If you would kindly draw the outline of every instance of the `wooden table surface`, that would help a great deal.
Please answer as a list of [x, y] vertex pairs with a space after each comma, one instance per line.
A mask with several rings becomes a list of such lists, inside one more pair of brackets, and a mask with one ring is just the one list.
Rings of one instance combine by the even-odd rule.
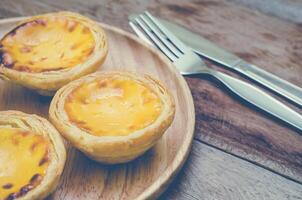
[[[191, 89], [194, 99], [196, 111], [196, 119], [195, 136], [191, 153], [187, 162], [175, 180], [160, 199], [264, 199], [302, 199], [302, 137], [301, 133], [245, 103], [230, 93], [218, 82], [208, 77], [192, 77], [186, 79]], [[0, 18], [34, 15], [51, 11], [66, 10], [76, 11], [99, 21], [131, 31], [127, 22], [127, 16], [131, 13], [139, 13], [146, 9], [156, 15], [178, 23], [207, 38], [250, 62], [295, 84], [302, 87], [302, 25], [264, 14], [259, 11], [243, 6], [237, 2], [227, 1], [203, 0], [198, 1], [164, 0], [136, 0], [120, 1], [98, 0], [0, 0]], [[226, 70], [218, 66], [210, 65], [214, 68], [250, 82], [237, 74]], [[296, 107], [277, 97], [282, 101], [301, 113], [301, 108]], [[301, 6], [297, 0], [291, 0], [292, 4]]]

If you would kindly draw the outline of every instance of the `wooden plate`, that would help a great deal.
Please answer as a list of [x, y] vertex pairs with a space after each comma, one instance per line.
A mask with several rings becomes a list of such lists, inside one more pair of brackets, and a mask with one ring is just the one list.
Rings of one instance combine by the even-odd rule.
[[[98, 199], [152, 199], [158, 197], [163, 191], [182, 166], [188, 155], [193, 137], [195, 118], [193, 102], [190, 91], [184, 79], [175, 69], [165, 57], [132, 35], [126, 32], [108, 25], [101, 24], [106, 31], [109, 39], [109, 54], [105, 63], [100, 70], [132, 70], [137, 72], [150, 74], [162, 81], [172, 92], [174, 96], [176, 104], [176, 116], [172, 125], [164, 135], [162, 139], [150, 150], [142, 156], [132, 162], [125, 164], [109, 166], [99, 164], [89, 159], [80, 152], [71, 147], [67, 144], [68, 155], [65, 169], [58, 188], [48, 199], [68, 199], [79, 200], [87, 199], [91, 200]], [[4, 81], [0, 80], [0, 110], [6, 110], [13, 109], [36, 114], [47, 117], [49, 103], [51, 99], [47, 97], [40, 96], [31, 91]], [[0, 37], [23, 18], [12, 18], [8, 19], [0, 20]]]

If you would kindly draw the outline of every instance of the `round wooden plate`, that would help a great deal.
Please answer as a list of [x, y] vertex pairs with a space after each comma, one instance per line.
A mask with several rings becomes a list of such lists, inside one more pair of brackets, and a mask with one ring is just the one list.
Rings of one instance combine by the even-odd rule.
[[[48, 200], [56, 199], [60, 200], [107, 199], [152, 199], [158, 197], [163, 191], [182, 166], [188, 155], [193, 137], [195, 118], [194, 107], [192, 97], [189, 89], [184, 79], [175, 69], [166, 58], [157, 51], [131, 34], [119, 29], [105, 24], [100, 24], [106, 31], [109, 41], [109, 54], [104, 65], [99, 70], [131, 70], [152, 75], [162, 81], [170, 90], [173, 94], [176, 104], [176, 115], [172, 125], [157, 144], [150, 150], [142, 156], [130, 163], [117, 165], [103, 165], [95, 162], [89, 159], [81, 153], [67, 144], [67, 160], [63, 175], [58, 188], [53, 194], [48, 197]], [[7, 110], [11, 109], [20, 110], [25, 112], [38, 114], [47, 118], [48, 108], [51, 98], [47, 97], [42, 97], [31, 91], [4, 81], [0, 80], [0, 110]], [[9, 19], [0, 20], [0, 35], [1, 37], [13, 26], [24, 18], [13, 18]]]

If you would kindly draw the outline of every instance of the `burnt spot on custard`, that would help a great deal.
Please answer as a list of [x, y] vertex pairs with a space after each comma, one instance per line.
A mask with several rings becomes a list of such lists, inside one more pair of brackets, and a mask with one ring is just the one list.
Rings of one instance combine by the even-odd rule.
[[39, 166], [41, 166], [45, 164], [49, 161], [48, 152], [46, 151], [44, 155], [41, 159], [39, 163]]
[[99, 84], [98, 84], [100, 88], [106, 87], [108, 84], [107, 80], [103, 80], [99, 81]]
[[[26, 27], [41, 26], [45, 27], [48, 23], [48, 19], [39, 18], [41, 19], [37, 19], [30, 21], [24, 22], [24, 23], [17, 26], [5, 35], [4, 35], [0, 41], [0, 66], [18, 71], [25, 72], [34, 72], [34, 69], [31, 68], [31, 66], [36, 64], [36, 62], [34, 61], [29, 61], [26, 63], [20, 64], [22, 63], [18, 63], [18, 61], [14, 59], [12, 55], [6, 48], [3, 44], [3, 41], [9, 38], [14, 39], [15, 36], [21, 28]], [[79, 25], [79, 22], [75, 21], [70, 21], [66, 20], [66, 22], [65, 26], [67, 31], [70, 32], [74, 32]], [[25, 45], [19, 48], [19, 52], [23, 54], [31, 53], [31, 54], [35, 55], [38, 53], [30, 46]], [[57, 71], [67, 68], [64, 66], [57, 66], [59, 67], [54, 67], [50, 69], [39, 69], [38, 73], [45, 72], [53, 71]], [[89, 48], [81, 52], [89, 55], [86, 56], [90, 56], [93, 52], [94, 48]], [[90, 33], [90, 29], [86, 27], [85, 27], [80, 30], [83, 34]], [[72, 50], [76, 50], [82, 44], [73, 44], [70, 49]], [[43, 61], [48, 59], [48, 57], [43, 57], [39, 59], [39, 61]], [[61, 59], [65, 58], [65, 54], [63, 52], [60, 56], [60, 60]], [[77, 63], [69, 62], [69, 64], [75, 64]]]
[[93, 53], [94, 49], [95, 48], [90, 48], [88, 52], [88, 56], [89, 56]]
[[[43, 19], [37, 19], [35, 20], [29, 21], [19, 25], [14, 28], [3, 37], [3, 39], [9, 36], [14, 37], [12, 36], [16, 35], [17, 31], [21, 28], [25, 26], [31, 26], [39, 24], [38, 25], [46, 26], [47, 22]], [[1, 44], [0, 46], [1, 48]]]
[[14, 65], [13, 59], [12, 58], [9, 54], [5, 52], [0, 50], [0, 65], [1, 63], [4, 67], [8, 68], [12, 68]]
[[19, 133], [24, 137], [28, 136], [30, 133], [27, 131], [23, 131]]
[[79, 43], [77, 44], [75, 44], [70, 47], [71, 50], [73, 50], [77, 49], [80, 45]]
[[32, 72], [31, 71], [30, 67], [29, 67], [25, 65], [22, 65], [17, 67], [18, 71], [28, 72]]
[[11, 189], [13, 186], [13, 184], [9, 183], [6, 184], [1, 187], [4, 189]]
[[37, 20], [33, 20], [32, 22], [43, 26], [47, 26], [45, 25], [47, 24], [45, 20], [41, 19], [35, 19]]
[[67, 23], [67, 29], [69, 32], [73, 32], [76, 28], [78, 24], [77, 22], [71, 21]]
[[43, 177], [39, 174], [35, 174], [35, 176], [34, 174], [30, 180], [30, 184], [35, 185], [36, 185], [41, 182], [42, 178]]
[[[46, 24], [46, 22], [45, 21], [41, 19], [37, 19], [29, 22], [26, 22], [17, 26], [12, 30], [2, 37], [1, 41], [0, 42], [0, 65], [1, 65], [7, 68], [13, 68], [15, 63], [14, 62], [10, 54], [7, 52], [6, 51], [2, 43], [2, 41], [8, 37], [14, 37], [19, 29], [25, 26], [32, 26], [33, 24], [37, 24], [45, 26]], [[31, 48], [27, 46], [20, 48], [20, 52], [24, 53], [28, 53], [31, 52]], [[29, 68], [26, 66], [22, 66], [22, 69], [20, 69], [21, 72], [23, 68], [26, 72]]]
[[19, 193], [12, 193], [6, 198], [4, 199], [7, 200], [13, 200], [19, 197], [18, 194]]
[[12, 141], [13, 144], [17, 146], [18, 144], [19, 146], [20, 141], [18, 137], [12, 137], [11, 141]]
[[[0, 199], [3, 200], [12, 199], [12, 200], [21, 198], [26, 195], [40, 184], [43, 178], [46, 173], [47, 168], [51, 158], [48, 158], [51, 151], [49, 147], [50, 143], [50, 139], [40, 134], [36, 134], [31, 131], [22, 129], [19, 130], [17, 129], [4, 128], [4, 143], [5, 151], [9, 152], [8, 160], [12, 156], [16, 154], [22, 153], [19, 160], [19, 155], [13, 158], [18, 161], [12, 166], [13, 172], [10, 169], [11, 164], [4, 158], [5, 163], [4, 168], [4, 179], [1, 180], [0, 189]], [[27, 170], [27, 173], [23, 174], [22, 169]], [[24, 168], [21, 166], [25, 164], [29, 164]], [[10, 176], [7, 180], [5, 176]], [[32, 156], [33, 162], [30, 161]], [[16, 144], [20, 147], [15, 147]], [[35, 150], [34, 154], [30, 155]], [[28, 153], [29, 153], [29, 157], [27, 158]]]
[[74, 122], [73, 123], [82, 127], [86, 127], [87, 126], [86, 122], [79, 120], [74, 120]]
[[61, 59], [64, 58], [65, 54], [64, 51], [60, 56]]
[[37, 143], [33, 143], [30, 148], [31, 152], [34, 152], [39, 143], [35, 142]]
[[84, 34], [88, 34], [90, 32], [89, 28], [85, 27], [82, 29], [82, 33]]
[[[12, 200], [16, 199], [25, 195], [34, 188], [42, 181], [43, 177], [39, 174], [36, 174], [32, 176], [32, 177], [29, 181], [29, 183], [24, 186], [17, 192], [9, 194], [4, 200]], [[10, 188], [14, 186], [12, 184]]]
[[[17, 26], [14, 28], [9, 32], [5, 35], [4, 35], [2, 39], [4, 39], [8, 37], [14, 37], [19, 29], [26, 26], [32, 26], [38, 24], [44, 26], [46, 26], [46, 21], [42, 19], [37, 19], [35, 20], [26, 22]], [[0, 48], [3, 47], [2, 43], [1, 45], [0, 43]]]
[[23, 53], [30, 53], [32, 51], [31, 47], [27, 46], [23, 46], [25, 47], [20, 48], [20, 52]]
[[122, 83], [121, 82], [117, 82], [113, 84], [113, 88], [117, 89], [122, 88]]
[[28, 184], [26, 185], [21, 188], [19, 193], [21, 197], [22, 196], [24, 195], [34, 188], [34, 186], [30, 184]]
[[31, 72], [32, 71], [30, 67], [25, 65], [20, 65], [22, 66], [18, 66], [18, 70], [20, 71], [27, 72]]
[[91, 48], [89, 48], [81, 51], [82, 54], [87, 54], [85, 55], [89, 56], [93, 53], [94, 49], [93, 47]]
[[132, 131], [136, 129], [136, 126], [135, 125], [132, 125], [128, 126], [128, 128], [131, 132]]

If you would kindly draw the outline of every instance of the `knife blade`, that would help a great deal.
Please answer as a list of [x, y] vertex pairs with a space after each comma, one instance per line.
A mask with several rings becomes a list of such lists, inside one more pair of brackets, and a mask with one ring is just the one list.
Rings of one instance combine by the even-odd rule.
[[163, 19], [157, 18], [167, 29], [171, 31], [181, 40], [186, 44], [192, 48], [196, 53], [208, 59], [218, 63], [224, 66], [232, 69], [246, 76], [278, 94], [295, 103], [302, 108], [302, 90], [301, 88], [270, 73], [254, 65], [247, 62], [235, 55], [220, 47], [208, 40], [192, 32], [181, 26], [168, 21]]
[[[218, 71], [207, 69], [212, 72], [202, 72], [205, 73], [209, 73], [219, 80], [233, 92], [243, 99], [266, 112], [293, 126], [298, 130], [302, 131], [302, 116], [298, 113], [276, 99], [258, 88], [238, 79]], [[136, 34], [142, 39], [152, 45], [155, 39], [154, 37], [151, 37], [152, 32], [148, 29], [140, 24], [137, 19], [139, 17], [136, 15], [129, 15], [129, 24], [133, 29]], [[156, 26], [160, 29], [161, 33], [166, 35], [161, 39], [165, 38], [173, 43], [177, 40], [179, 46], [182, 42], [162, 24], [153, 16], [152, 17], [155, 21]], [[189, 58], [191, 60], [198, 60], [203, 58], [197, 58], [192, 55], [188, 57], [189, 53], [186, 53], [186, 58]], [[191, 51], [189, 47], [182, 47], [182, 51], [186, 51], [186, 50]], [[145, 14], [150, 16], [151, 16], [150, 12]], [[159, 33], [154, 32], [154, 35], [159, 34]], [[156, 47], [158, 47], [158, 42], [156, 42]], [[186, 46], [184, 43], [182, 46]], [[185, 57], [185, 54], [181, 55]], [[177, 64], [181, 67], [179, 63]], [[182, 63], [184, 65], [186, 64]], [[200, 64], [203, 65], [203, 63]]]

